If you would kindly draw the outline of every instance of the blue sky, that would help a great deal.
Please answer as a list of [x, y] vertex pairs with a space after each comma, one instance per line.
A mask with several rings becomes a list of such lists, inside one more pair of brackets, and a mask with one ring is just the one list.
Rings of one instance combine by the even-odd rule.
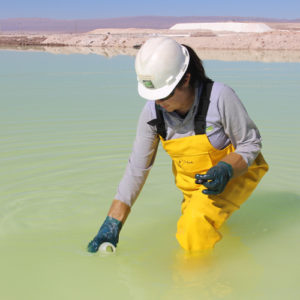
[[29, 17], [39, 17], [61, 19], [76, 19], [105, 18], [131, 16], [156, 15], [157, 16], [231, 16], [254, 17], [282, 18], [289, 19], [300, 18], [300, 0], [287, 0], [283, 1], [269, 0], [250, 0], [246, 1], [240, 0], [187, 0], [183, 1], [169, 0], [132, 0], [134, 1], [110, 0], [105, 1], [97, 0], [15, 0], [0, 0], [0, 18]]

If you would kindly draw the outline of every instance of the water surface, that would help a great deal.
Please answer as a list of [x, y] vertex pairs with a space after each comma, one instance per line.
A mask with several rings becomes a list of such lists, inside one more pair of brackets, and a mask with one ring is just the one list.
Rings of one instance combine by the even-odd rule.
[[271, 169], [250, 199], [236, 212], [222, 229], [223, 239], [211, 253], [191, 256], [179, 248], [175, 238], [176, 222], [180, 214], [181, 196], [173, 183], [170, 160], [160, 147], [154, 168], [122, 231], [118, 250], [115, 255], [94, 255], [86, 252], [86, 245], [96, 232], [104, 219], [124, 170], [132, 147], [138, 115], [144, 104], [137, 94], [133, 57], [119, 56], [110, 59], [96, 55], [55, 55], [47, 53], [0, 51], [0, 166], [0, 283], [0, 300], [28, 299], [139, 299], [299, 299], [300, 208], [299, 167], [299, 126], [300, 63], [272, 63], [204, 61], [209, 77], [228, 84], [236, 90], [263, 136], [263, 153]]

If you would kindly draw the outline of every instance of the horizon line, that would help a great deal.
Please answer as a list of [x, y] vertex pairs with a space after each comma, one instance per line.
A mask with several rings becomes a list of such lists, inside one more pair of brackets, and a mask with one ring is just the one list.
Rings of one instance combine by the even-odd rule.
[[105, 20], [124, 19], [145, 18], [145, 17], [156, 18], [226, 18], [251, 19], [262, 19], [276, 21], [299, 21], [300, 23], [300, 18], [287, 18], [269, 17], [247, 16], [248, 17], [242, 16], [238, 16], [214, 15], [208, 16], [194, 15], [178, 16], [166, 15], [162, 16], [154, 15], [137, 15], [133, 16], [124, 16], [112, 17], [90, 18], [66, 18], [44, 17], [0, 17], [0, 20], [12, 20], [16, 19], [33, 20], [42, 20], [65, 21], [74, 21], [97, 20]]

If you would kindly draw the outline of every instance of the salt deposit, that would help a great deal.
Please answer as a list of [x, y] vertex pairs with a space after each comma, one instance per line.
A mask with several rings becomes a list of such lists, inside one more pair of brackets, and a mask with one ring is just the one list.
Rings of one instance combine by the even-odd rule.
[[180, 23], [175, 25], [170, 28], [170, 30], [204, 30], [221, 31], [242, 32], [254, 32], [258, 33], [267, 32], [272, 30], [269, 26], [263, 23], [248, 23], [228, 22], [225, 22], [221, 23]]

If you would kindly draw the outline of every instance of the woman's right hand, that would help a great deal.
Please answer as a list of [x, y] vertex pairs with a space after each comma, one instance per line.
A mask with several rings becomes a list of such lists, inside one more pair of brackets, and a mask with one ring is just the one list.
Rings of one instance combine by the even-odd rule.
[[119, 234], [122, 227], [122, 222], [112, 217], [108, 216], [107, 217], [102, 225], [99, 230], [97, 234], [92, 241], [88, 244], [87, 248], [88, 252], [94, 253], [97, 252], [101, 244], [105, 242], [108, 242], [112, 244], [116, 247], [119, 240]]

